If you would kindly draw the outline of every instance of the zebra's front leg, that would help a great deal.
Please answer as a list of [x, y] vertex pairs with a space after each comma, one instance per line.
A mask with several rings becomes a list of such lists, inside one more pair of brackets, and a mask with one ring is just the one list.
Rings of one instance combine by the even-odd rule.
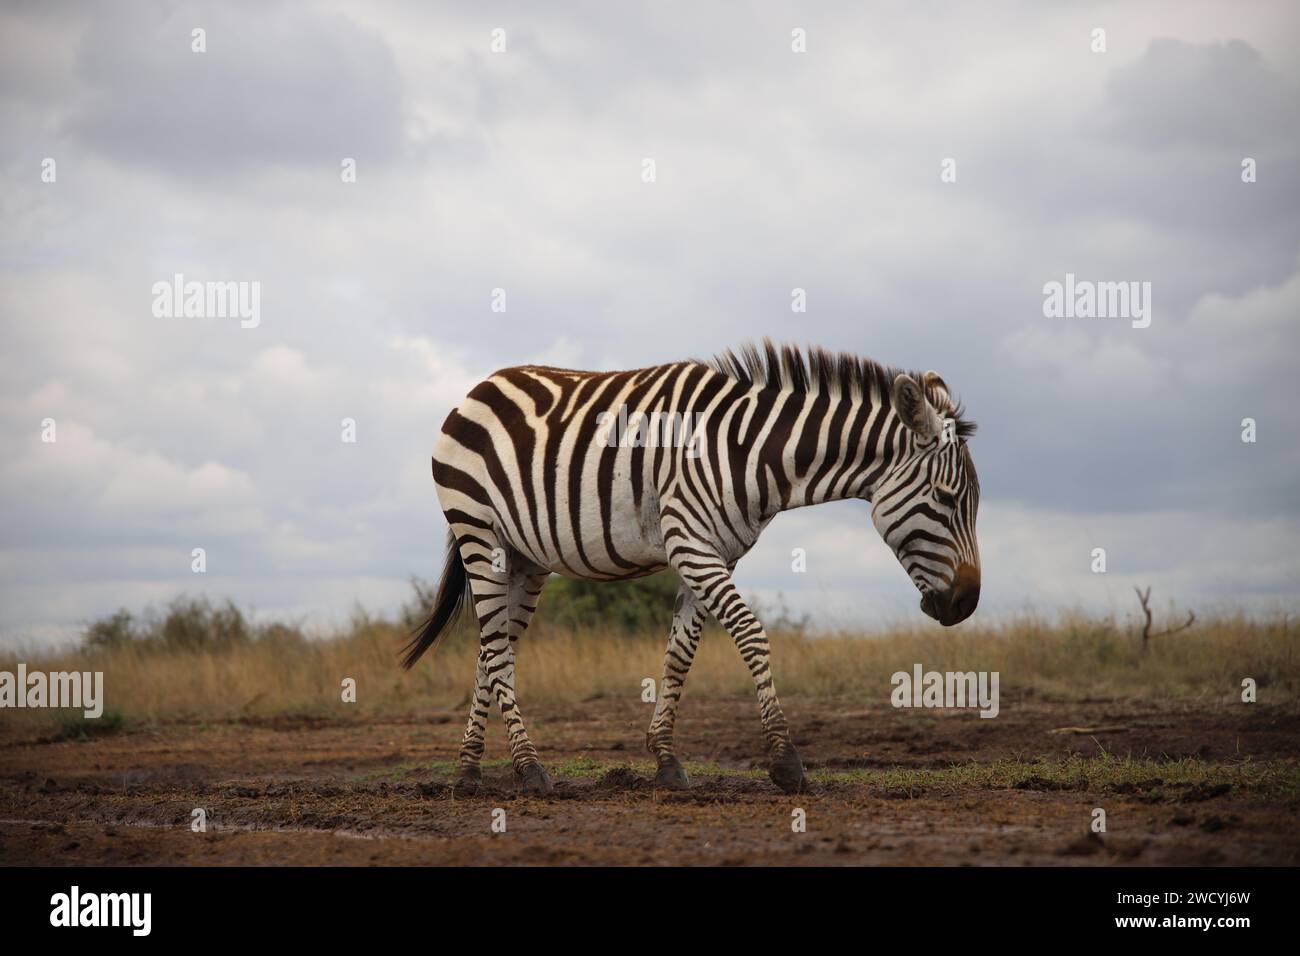
[[704, 612], [691, 588], [683, 582], [676, 599], [673, 622], [665, 654], [663, 675], [654, 713], [647, 735], [647, 748], [655, 756], [658, 766], [654, 784], [669, 789], [687, 789], [689, 780], [674, 751], [673, 738], [675, 719], [684, 683], [689, 672], [698, 644]]
[[802, 763], [790, 738], [787, 721], [777, 698], [770, 666], [770, 647], [766, 631], [741, 598], [732, 581], [730, 568], [719, 558], [709, 558], [701, 555], [702, 545], [695, 543], [682, 546], [677, 559], [671, 554], [669, 560], [703, 605], [730, 634], [747, 666], [756, 687], [763, 729], [768, 749], [770, 778], [783, 792], [792, 793], [806, 789], [807, 781]]

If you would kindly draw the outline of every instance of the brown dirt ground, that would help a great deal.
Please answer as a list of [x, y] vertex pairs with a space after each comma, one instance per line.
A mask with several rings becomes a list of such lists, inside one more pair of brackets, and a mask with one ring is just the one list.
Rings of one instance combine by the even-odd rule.
[[[77, 741], [44, 740], [0, 722], [0, 864], [435, 864], [852, 864], [1220, 865], [1300, 863], [1297, 797], [1229, 787], [1191, 789], [1156, 779], [1136, 785], [1061, 784], [1036, 778], [1001, 789], [967, 785], [902, 788], [888, 779], [891, 768], [948, 768], [970, 762], [1033, 761], [1101, 753], [1162, 761], [1191, 756], [1227, 766], [1271, 760], [1293, 768], [1300, 748], [1300, 709], [1182, 702], [1006, 700], [1000, 717], [982, 721], [974, 712], [910, 711], [846, 701], [790, 699], [784, 705], [814, 784], [808, 793], [787, 797], [758, 772], [762, 745], [754, 700], [686, 700], [678, 724], [679, 755], [695, 768], [689, 793], [654, 791], [643, 743], [651, 706], [612, 699], [532, 709], [529, 729], [557, 785], [548, 799], [518, 795], [498, 719], [490, 725], [484, 792], [471, 798], [453, 798], [447, 785], [463, 725], [460, 711], [405, 718], [329, 719], [286, 718], [207, 723], [170, 723]], [[1107, 834], [1089, 835], [1090, 814], [1097, 805], [1108, 813]], [[200, 806], [208, 812], [208, 832], [191, 832], [191, 811]], [[807, 811], [807, 833], [791, 830], [792, 809]], [[490, 830], [496, 808], [506, 810], [506, 833]], [[1109, 728], [1100, 733], [1050, 734], [1061, 727]]]

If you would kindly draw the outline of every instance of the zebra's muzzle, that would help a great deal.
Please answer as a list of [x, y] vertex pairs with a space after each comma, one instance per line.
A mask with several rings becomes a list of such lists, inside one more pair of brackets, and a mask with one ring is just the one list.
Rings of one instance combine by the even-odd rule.
[[951, 587], [945, 592], [928, 591], [922, 596], [920, 607], [923, 612], [945, 626], [951, 626], [966, 620], [975, 610], [978, 604], [980, 591], [980, 571], [976, 566], [963, 564], [958, 567]]

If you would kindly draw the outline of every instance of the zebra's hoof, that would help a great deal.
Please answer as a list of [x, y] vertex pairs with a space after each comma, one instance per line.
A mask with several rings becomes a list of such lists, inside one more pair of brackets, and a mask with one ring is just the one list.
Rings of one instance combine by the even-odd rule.
[[531, 764], [518, 774], [520, 781], [520, 789], [522, 793], [533, 795], [547, 795], [553, 791], [553, 785], [547, 773], [540, 764]]
[[670, 761], [660, 765], [655, 777], [654, 784], [656, 788], [675, 790], [685, 790], [689, 788], [689, 779], [679, 760], [674, 756], [667, 759]]
[[472, 796], [478, 793], [482, 783], [482, 777], [481, 770], [477, 767], [463, 768], [451, 788], [454, 797]]
[[789, 747], [773, 758], [769, 772], [770, 777], [774, 784], [784, 792], [790, 794], [805, 791], [808, 787], [808, 783], [801, 760], [793, 747]]

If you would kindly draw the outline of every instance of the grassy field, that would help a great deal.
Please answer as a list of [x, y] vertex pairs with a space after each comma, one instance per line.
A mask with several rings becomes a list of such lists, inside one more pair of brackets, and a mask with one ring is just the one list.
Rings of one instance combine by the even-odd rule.
[[[1261, 703], [1118, 698], [1008, 700], [995, 721], [970, 712], [897, 710], [884, 700], [784, 697], [785, 707], [809, 773], [809, 791], [784, 795], [768, 780], [753, 695], [742, 697], [686, 700], [678, 728], [678, 751], [692, 780], [689, 792], [657, 791], [642, 741], [653, 705], [626, 697], [529, 706], [530, 730], [556, 785], [546, 798], [520, 794], [499, 720], [490, 722], [482, 790], [470, 797], [453, 791], [464, 711], [420, 709], [412, 714], [164, 720], [84, 737], [19, 734], [0, 747], [0, 865], [214, 865], [218, 864], [621, 865], [1287, 865], [1300, 864], [1299, 708], [1266, 692]], [[189, 826], [195, 807], [207, 811], [208, 831], [197, 835]], [[501, 809], [510, 816], [509, 834], [493, 833], [490, 823]], [[791, 832], [791, 813], [806, 811], [808, 833]], [[1092, 830], [1098, 808], [1107, 814], [1104, 834]]]
[[[123, 612], [90, 625], [80, 649], [49, 656], [24, 658], [29, 669], [103, 671], [107, 714], [96, 724], [108, 730], [120, 722], [281, 715], [388, 715], [458, 707], [467, 702], [474, 669], [475, 636], [462, 624], [408, 673], [398, 667], [398, 652], [417, 616], [412, 608], [390, 620], [358, 617], [347, 627], [323, 639], [309, 639], [291, 624], [254, 624], [234, 606], [180, 598], [162, 612], [135, 617]], [[1288, 616], [1257, 617], [1231, 614], [1199, 619], [1191, 629], [1153, 639], [1145, 650], [1134, 623], [1074, 614], [1052, 621], [1026, 616], [990, 625], [972, 621], [952, 630], [925, 623], [878, 633], [807, 634], [799, 624], [778, 625], [771, 634], [778, 692], [783, 696], [888, 700], [891, 674], [920, 664], [938, 671], [999, 671], [1003, 695], [1037, 694], [1069, 699], [1109, 696], [1226, 701], [1239, 698], [1242, 678], [1249, 677], [1274, 700], [1300, 697], [1300, 631]], [[549, 624], [545, 597], [537, 620], [519, 646], [518, 688], [524, 704], [640, 697], [644, 678], [659, 678], [669, 613], [665, 608], [663, 626], [652, 628], [638, 618], [620, 630], [600, 629], [560, 615], [561, 625]], [[728, 635], [712, 625], [703, 638], [687, 687], [687, 698], [722, 698], [752, 694], [752, 684]], [[8, 711], [6, 721], [67, 722], [66, 711]], [[340, 688], [345, 677], [356, 680], [356, 703], [343, 705]], [[19, 658], [9, 657], [0, 667], [11, 671]]]
[[[103, 671], [106, 711], [97, 721], [57, 710], [5, 710], [0, 718], [0, 863], [124, 865], [552, 864], [1081, 865], [1295, 865], [1300, 862], [1300, 709], [1296, 627], [1288, 616], [1202, 615], [1191, 628], [1141, 641], [1141, 621], [1071, 615], [967, 623], [947, 631], [925, 623], [873, 633], [809, 634], [802, 622], [770, 612], [776, 683], [808, 773], [809, 791], [786, 795], [769, 782], [753, 687], [730, 638], [715, 627], [705, 633], [683, 704], [675, 741], [692, 783], [689, 792], [659, 791], [643, 741], [654, 704], [642, 699], [643, 680], [660, 676], [672, 581], [625, 590], [549, 589], [536, 623], [521, 643], [518, 684], [529, 729], [556, 787], [547, 798], [520, 794], [500, 719], [489, 720], [483, 790], [469, 798], [453, 790], [476, 649], [475, 635], [462, 626], [410, 673], [398, 668], [399, 653], [428, 595], [388, 621], [360, 616], [333, 635], [311, 639], [288, 623], [256, 623], [233, 606], [183, 598], [154, 613], [117, 613], [89, 625], [78, 650], [0, 660], [0, 669]], [[920, 663], [927, 671], [999, 671], [1002, 705], [996, 720], [972, 710], [894, 708], [890, 676]], [[491, 813], [509, 807], [509, 839], [490, 831]], [[196, 806], [209, 814], [209, 831], [196, 836], [189, 824]], [[791, 832], [791, 807], [807, 811], [808, 834]], [[1244, 677], [1258, 684], [1258, 703], [1242, 703]], [[342, 702], [343, 679], [356, 681], [356, 703]], [[1107, 814], [1104, 834], [1092, 830], [1098, 808]]]

